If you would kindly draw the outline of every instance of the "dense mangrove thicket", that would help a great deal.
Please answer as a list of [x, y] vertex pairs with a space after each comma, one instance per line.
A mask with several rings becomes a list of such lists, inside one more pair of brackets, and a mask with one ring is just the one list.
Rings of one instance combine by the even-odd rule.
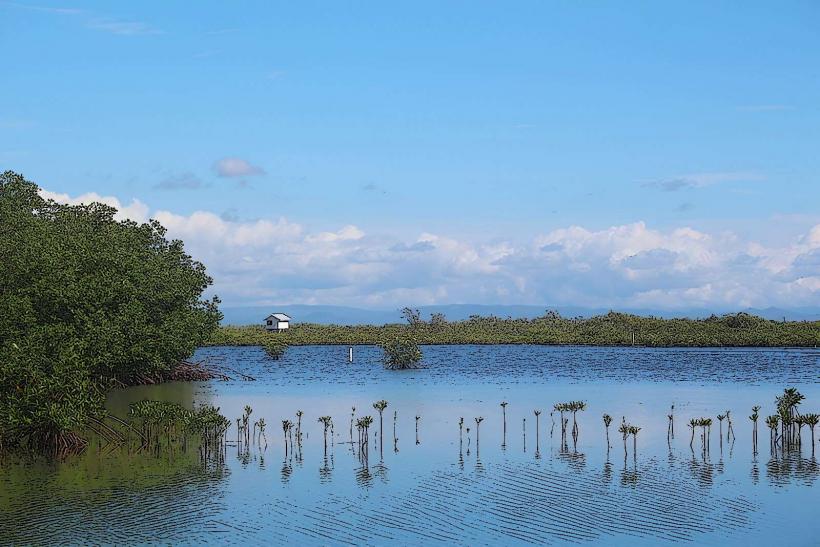
[[83, 442], [75, 432], [82, 430], [90, 418], [101, 413], [106, 388], [167, 374], [176, 363], [208, 339], [220, 318], [217, 299], [203, 300], [202, 293], [212, 283], [203, 266], [186, 255], [181, 241], [167, 241], [164, 228], [155, 221], [143, 224], [114, 220], [115, 209], [98, 203], [89, 205], [63, 205], [39, 196], [39, 187], [13, 172], [0, 174], [0, 448], [18, 445], [67, 449]]
[[723, 346], [776, 347], [814, 347], [820, 344], [820, 322], [787, 322], [773, 321], [742, 313], [698, 319], [664, 319], [611, 312], [605, 315], [588, 318], [564, 318], [553, 312], [548, 312], [545, 316], [533, 319], [508, 319], [474, 316], [467, 320], [450, 322], [440, 316], [427, 323], [417, 318], [407, 324], [392, 324], [380, 326], [355, 326], [295, 324], [286, 332], [271, 334], [256, 326], [238, 327], [228, 326], [218, 329], [208, 341], [208, 345], [255, 345], [274, 344], [279, 346], [317, 344], [383, 344], [391, 340], [410, 337], [420, 344], [556, 344], [672, 347], [719, 347]]

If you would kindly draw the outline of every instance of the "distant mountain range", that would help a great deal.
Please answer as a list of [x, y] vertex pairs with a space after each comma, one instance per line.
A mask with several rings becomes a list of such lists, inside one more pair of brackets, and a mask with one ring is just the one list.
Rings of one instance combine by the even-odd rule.
[[[223, 308], [224, 319], [222, 325], [237, 325], [260, 324], [267, 315], [274, 312], [282, 312], [290, 315], [294, 323], [306, 323], [350, 325], [398, 323], [403, 321], [399, 310], [377, 310], [338, 306], [314, 305], [287, 305], [283, 306], [263, 306], [229, 307]], [[588, 308], [561, 306], [452, 304], [448, 305], [418, 306], [422, 319], [429, 320], [431, 313], [442, 313], [450, 320], [462, 320], [474, 315], [520, 318], [533, 318], [541, 316], [548, 310], [555, 310], [565, 317], [587, 317], [608, 313], [609, 308]], [[814, 321], [820, 319], [820, 308], [805, 308], [790, 309], [775, 308], [734, 310], [708, 310], [698, 309], [675, 311], [674, 312], [649, 309], [617, 309], [616, 311], [644, 316], [654, 316], [666, 318], [698, 318], [707, 317], [713, 313], [718, 315], [737, 311], [741, 311], [774, 320]]]

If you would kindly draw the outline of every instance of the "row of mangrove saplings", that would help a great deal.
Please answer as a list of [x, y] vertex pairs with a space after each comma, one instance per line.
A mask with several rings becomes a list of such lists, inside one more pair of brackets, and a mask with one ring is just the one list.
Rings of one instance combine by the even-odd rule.
[[[190, 440], [195, 440], [205, 455], [228, 443], [227, 432], [233, 424], [214, 407], [204, 406], [194, 410], [188, 410], [174, 403], [144, 400], [130, 405], [130, 422], [120, 422], [127, 427], [127, 435], [121, 435], [116, 430], [100, 431], [109, 441], [125, 440], [133, 434], [143, 448], [180, 447], [187, 450]], [[803, 442], [803, 430], [808, 427], [813, 452], [815, 444], [815, 427], [820, 421], [820, 415], [813, 413], [801, 413], [799, 409], [805, 397], [794, 388], [788, 388], [775, 400], [777, 412], [765, 418], [764, 422], [770, 428], [770, 446], [773, 452], [777, 449], [788, 451], [800, 448]], [[563, 448], [570, 437], [576, 445], [580, 432], [577, 414], [588, 409], [584, 400], [556, 403], [550, 413], [551, 424], [550, 437], [555, 429], [557, 417]], [[267, 445], [266, 419], [252, 420], [253, 409], [246, 405], [242, 416], [235, 420], [237, 446]], [[349, 422], [349, 443], [366, 450], [370, 437], [370, 428], [375, 421], [372, 415], [357, 416], [356, 407], [352, 407]], [[304, 413], [299, 409], [293, 419], [281, 420], [286, 453], [289, 449], [301, 452]], [[703, 451], [709, 451], [713, 421], [712, 417], [696, 417], [689, 420], [690, 447], [694, 448], [695, 437], [698, 436]], [[626, 417], [622, 417], [618, 430], [626, 454], [631, 436], [633, 453], [637, 451], [637, 440], [641, 427], [627, 422]], [[733, 442], [735, 437], [731, 411], [716, 415], [719, 443], [723, 444], [725, 423], [725, 437], [727, 442]], [[334, 422], [331, 416], [321, 416], [316, 420], [323, 426], [324, 446], [327, 452], [328, 439], [335, 444]], [[752, 441], [754, 453], [758, 448], [758, 428], [761, 406], [753, 406], [749, 419], [752, 423]], [[384, 413], [389, 405], [387, 400], [379, 400], [371, 406], [378, 412], [379, 426], [379, 442], [383, 447]], [[667, 439], [670, 444], [675, 435], [675, 409], [673, 404], [668, 415]], [[465, 433], [471, 443], [471, 426], [460, 416], [458, 423], [460, 444]], [[507, 401], [499, 403], [502, 411], [503, 437], [502, 446], [506, 446], [507, 428]], [[602, 416], [608, 450], [610, 446], [610, 429], [613, 419], [608, 413]], [[482, 415], [473, 418], [476, 447], [480, 439], [480, 427], [484, 419]], [[539, 443], [541, 410], [534, 409], [537, 448]], [[393, 411], [393, 440], [395, 449], [397, 441], [396, 432], [397, 412]], [[415, 417], [416, 444], [419, 444], [419, 424], [421, 416]], [[526, 443], [526, 416], [521, 422]]]

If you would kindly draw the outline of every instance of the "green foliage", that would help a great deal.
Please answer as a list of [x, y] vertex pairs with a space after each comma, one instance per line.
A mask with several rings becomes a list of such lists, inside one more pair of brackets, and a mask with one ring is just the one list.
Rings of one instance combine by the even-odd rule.
[[413, 340], [409, 338], [400, 338], [398, 337], [381, 345], [384, 352], [383, 360], [386, 368], [393, 370], [415, 368], [422, 359], [422, 353], [417, 343]]
[[104, 390], [117, 382], [129, 383], [138, 378], [161, 375], [179, 360], [188, 356], [209, 337], [219, 320], [218, 299], [204, 300], [200, 297], [211, 282], [203, 266], [185, 253], [181, 240], [167, 241], [165, 229], [155, 221], [143, 224], [114, 220], [115, 209], [98, 203], [89, 205], [63, 205], [41, 198], [36, 185], [9, 171], [0, 175], [0, 446], [29, 441], [35, 444], [49, 443], [69, 431], [81, 429], [88, 416], [101, 412]]
[[275, 337], [277, 342], [289, 345], [330, 344], [350, 345], [363, 344], [380, 345], [398, 338], [412, 337], [418, 344], [519, 344], [631, 346], [635, 334], [635, 344], [652, 347], [812, 347], [820, 343], [820, 322], [790, 322], [772, 321], [742, 313], [698, 319], [665, 319], [614, 313], [587, 318], [563, 318], [549, 311], [545, 316], [533, 319], [506, 319], [476, 316], [464, 321], [415, 322], [411, 324], [345, 326], [296, 323], [286, 332], [270, 335], [260, 327], [222, 327], [208, 340], [208, 345], [264, 345], [265, 341]]

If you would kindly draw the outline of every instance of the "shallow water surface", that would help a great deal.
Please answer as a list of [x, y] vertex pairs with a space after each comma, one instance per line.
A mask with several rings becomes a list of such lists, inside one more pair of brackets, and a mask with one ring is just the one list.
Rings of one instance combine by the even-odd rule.
[[[820, 471], [808, 439], [799, 453], [772, 455], [763, 416], [773, 413], [774, 397], [786, 386], [795, 386], [806, 396], [803, 411], [820, 411], [820, 353], [814, 350], [592, 348], [525, 346], [426, 346], [424, 370], [393, 372], [381, 369], [379, 348], [355, 347], [353, 364], [347, 362], [347, 347], [291, 347], [280, 361], [269, 360], [259, 348], [204, 348], [194, 357], [253, 376], [257, 381], [191, 383], [131, 388], [109, 394], [110, 410], [124, 416], [130, 402], [146, 398], [172, 400], [188, 406], [215, 404], [233, 421], [247, 404], [253, 407], [252, 419], [266, 418], [266, 440], [249, 447], [237, 447], [235, 426], [229, 432], [224, 461], [202, 462], [196, 452], [156, 455], [107, 450], [96, 443], [83, 455], [62, 462], [9, 460], [0, 465], [0, 543], [167, 543], [426, 544], [440, 542], [460, 544], [575, 543], [609, 545], [651, 545], [682, 542], [697, 545], [817, 544], [820, 521], [817, 484]], [[562, 441], [558, 414], [550, 415], [554, 402], [584, 399], [588, 407], [577, 415], [579, 438]], [[303, 442], [286, 453], [280, 420], [296, 420], [295, 411], [302, 410]], [[351, 413], [357, 417], [368, 414], [375, 418], [365, 450], [351, 442]], [[697, 435], [690, 449], [689, 418], [700, 416], [715, 418], [707, 453]], [[762, 404], [758, 454], [752, 453], [750, 411], [754, 404]], [[641, 427], [635, 451], [631, 437], [625, 446], [616, 429], [622, 418]], [[730, 409], [736, 438], [727, 441], [725, 422], [721, 436], [715, 416]], [[325, 452], [320, 415], [333, 416], [334, 428]], [[373, 401], [389, 400], [381, 429]], [[668, 440], [667, 414], [674, 403], [675, 437]], [[601, 415], [612, 414], [609, 449]], [[499, 402], [508, 401], [505, 422]]]

